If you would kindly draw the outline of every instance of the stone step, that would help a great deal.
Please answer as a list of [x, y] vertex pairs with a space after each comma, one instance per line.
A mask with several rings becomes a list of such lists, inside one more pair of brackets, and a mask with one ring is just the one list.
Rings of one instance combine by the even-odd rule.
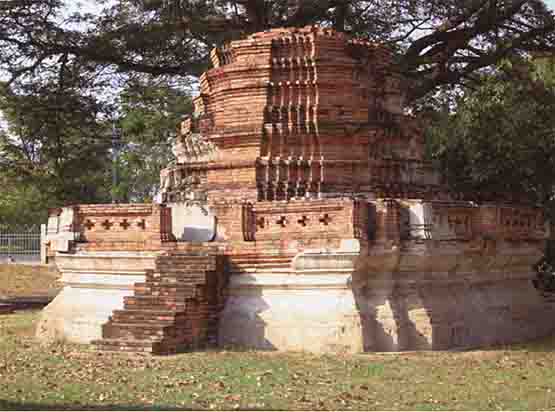
[[151, 281], [153, 282], [140, 282], [134, 284], [134, 289], [138, 289], [141, 290], [145, 289], [160, 290], [174, 291], [175, 292], [185, 291], [189, 289], [194, 289], [198, 284], [196, 283], [192, 284], [176, 282], [157, 282]]
[[262, 269], [286, 269], [290, 268], [293, 257], [283, 256], [276, 256], [245, 255], [241, 256], [236, 256], [230, 259], [229, 265], [233, 271], [233, 268]]
[[115, 316], [117, 315], [113, 315], [109, 318], [109, 322], [115, 324], [146, 324], [166, 326], [170, 326], [176, 323], [180, 319], [178, 318], [170, 320], [163, 320], [155, 318], [149, 318], [148, 316], [144, 316], [140, 317], [140, 316], [131, 317], [123, 315]]
[[157, 261], [161, 261], [169, 259], [182, 260], [202, 261], [205, 260], [213, 260], [216, 258], [212, 254], [206, 253], [200, 254], [202, 253], [191, 253], [185, 252], [181, 253], [177, 251], [175, 251], [168, 255], [157, 256]]
[[254, 254], [245, 253], [247, 254], [234, 255], [232, 259], [234, 261], [247, 261], [251, 262], [270, 261], [292, 261], [295, 255], [286, 255], [279, 254], [274, 255]]
[[269, 268], [274, 267], [281, 267], [286, 268], [291, 266], [291, 261], [283, 262], [279, 261], [271, 262], [254, 262], [244, 261], [236, 262], [238, 261], [233, 261], [228, 265], [232, 268], [235, 266], [244, 267], [242, 266], [255, 267], [265, 267]]
[[179, 317], [177, 317], [171, 320], [161, 320], [157, 318], [150, 318], [133, 315], [136, 317], [131, 317], [124, 314], [112, 314], [109, 318], [109, 323], [121, 323], [130, 324], [134, 323], [139, 324], [150, 324], [157, 325], [170, 326], [174, 324]]
[[170, 287], [189, 287], [205, 283], [205, 277], [185, 278], [173, 277], [167, 276], [162, 277], [147, 279], [143, 282], [138, 282], [134, 285], [143, 286], [147, 286]]
[[131, 352], [150, 353], [154, 355], [169, 355], [193, 349], [201, 348], [217, 344], [213, 339], [206, 342], [197, 342], [193, 339], [189, 342], [182, 341], [184, 340], [168, 338], [169, 339], [155, 340], [150, 341], [133, 339], [101, 339], [93, 341], [92, 344], [96, 346], [97, 350], [113, 352]]
[[162, 290], [150, 290], [146, 289], [142, 290], [137, 290], [133, 296], [137, 298], [141, 298], [156, 297], [164, 299], [173, 298], [177, 300], [184, 301], [197, 297], [203, 296], [203, 291], [198, 289], [199, 288], [195, 288], [190, 290], [184, 291], [177, 293], [172, 291]]
[[214, 270], [209, 268], [205, 265], [198, 267], [184, 267], [177, 265], [167, 264], [169, 265], [157, 265], [155, 269], [147, 272], [147, 276], [154, 274], [154, 275], [164, 273], [172, 274], [175, 273], [186, 275], [204, 274], [204, 272]]
[[172, 325], [168, 325], [164, 326], [160, 325], [144, 323], [119, 323], [111, 322], [102, 326], [102, 334], [103, 338], [112, 339], [122, 339], [141, 340], [152, 341], [159, 340], [170, 337], [176, 337], [175, 327]]
[[166, 280], [169, 282], [174, 282], [179, 281], [183, 282], [188, 281], [195, 281], [202, 280], [206, 279], [206, 272], [184, 273], [178, 271], [174, 272], [167, 271], [169, 272], [156, 272], [151, 274], [147, 274], [145, 278], [148, 281], [155, 281]]
[[186, 311], [187, 307], [186, 303], [167, 303], [163, 304], [161, 303], [157, 304], [139, 303], [129, 302], [131, 303], [124, 302], [124, 310], [171, 310], [175, 312], [181, 312]]
[[214, 264], [216, 260], [214, 256], [196, 256], [190, 255], [192, 256], [171, 255], [173, 256], [169, 256], [157, 257], [155, 264], [164, 264], [170, 262], [177, 264]]
[[174, 292], [150, 290], [144, 291], [138, 291], [132, 296], [136, 298], [141, 298], [156, 297], [164, 299], [165, 298], [175, 298], [176, 300], [185, 301], [189, 299], [194, 298], [196, 293], [195, 290], [184, 292], [176, 293]]
[[269, 269], [278, 268], [283, 269], [290, 268], [290, 262], [281, 264], [271, 263], [259, 263], [251, 264], [247, 263], [238, 265], [235, 266], [258, 268], [256, 269]]
[[188, 290], [182, 290], [178, 292], [164, 289], [161, 290], [156, 288], [148, 289], [139, 289], [135, 292], [133, 296], [139, 298], [150, 298], [148, 297], [157, 298], [168, 299], [173, 298], [184, 301], [184, 300], [189, 299], [197, 295], [203, 291], [198, 288], [192, 288]]
[[[187, 296], [183, 294], [183, 295], [176, 296], [175, 294], [165, 296], [157, 295], [150, 295], [128, 296], [124, 297], [124, 304], [137, 305], [165, 305], [186, 304]], [[157, 308], [152, 310], [158, 310]]]
[[163, 310], [155, 310], [133, 309], [125, 309], [121, 310], [114, 310], [111, 317], [115, 321], [121, 318], [122, 319], [128, 319], [137, 320], [141, 319], [148, 320], [164, 322], [173, 322], [176, 318], [177, 312], [169, 309]]
[[[191, 303], [194, 298], [192, 297], [185, 297], [177, 299], [162, 296], [160, 299], [156, 299], [150, 296], [138, 296], [134, 297], [127, 297], [124, 301], [124, 310], [151, 311], [161, 312], [162, 311], [167, 311], [178, 312], [183, 311], [189, 308]], [[183, 309], [176, 310], [175, 307], [183, 307]]]
[[189, 294], [196, 289], [197, 284], [184, 284], [161, 282], [152, 282], [148, 283], [134, 283], [134, 290], [136, 293], [144, 295], [153, 292], [162, 292], [174, 294]]
[[213, 256], [177, 256], [170, 256], [162, 257], [158, 258], [155, 263], [158, 264], [165, 264], [169, 262], [173, 262], [176, 264], [213, 264], [216, 262], [216, 258]]
[[[164, 320], [159, 316], [154, 316], [146, 310], [139, 310], [133, 309], [118, 311], [120, 313], [113, 313], [109, 318], [109, 322], [116, 323], [143, 324], [148, 324], [168, 326], [177, 322], [181, 322], [186, 319], [195, 320], [200, 318], [207, 319], [214, 317], [213, 313], [214, 309], [207, 306], [202, 308], [197, 308], [189, 307], [184, 311], [176, 312], [172, 315], [166, 316]], [[127, 313], [129, 312], [134, 312], [131, 314]]]
[[182, 268], [178, 266], [174, 265], [169, 265], [166, 267], [158, 267], [151, 272], [147, 272], [147, 276], [161, 276], [159, 275], [174, 276], [184, 277], [191, 276], [204, 276], [206, 272], [211, 272], [215, 269], [205, 267], [199, 268]]
[[156, 272], [152, 273], [148, 273], [145, 278], [153, 280], [162, 279], [180, 279], [184, 280], [191, 279], [204, 279], [206, 276], [206, 272], [198, 270], [198, 271], [186, 273], [177, 270], [173, 271], [169, 271]]
[[194, 278], [186, 279], [167, 277], [159, 278], [148, 279], [144, 282], [139, 282], [135, 284], [139, 287], [157, 287], [176, 288], [180, 288], [193, 287], [197, 285], [201, 285], [206, 283], [205, 278], [203, 277]]
[[122, 339], [100, 339], [90, 342], [95, 346], [97, 350], [103, 351], [124, 352], [131, 352], [154, 353], [154, 348], [162, 342], [158, 341], [146, 341], [142, 340]]
[[202, 269], [187, 271], [176, 268], [168, 268], [166, 269], [161, 269], [151, 272], [147, 272], [147, 278], [155, 279], [161, 277], [170, 277], [187, 279], [188, 278], [194, 278], [200, 276], [205, 276], [206, 270], [200, 270]]

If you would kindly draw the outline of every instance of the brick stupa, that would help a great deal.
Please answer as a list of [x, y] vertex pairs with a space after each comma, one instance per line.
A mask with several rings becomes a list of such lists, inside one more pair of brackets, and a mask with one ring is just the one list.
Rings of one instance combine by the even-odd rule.
[[213, 68], [200, 77], [200, 96], [195, 99], [195, 115], [183, 122], [173, 150], [177, 161], [161, 173], [162, 205], [76, 205], [52, 211], [48, 227], [51, 250], [65, 282], [64, 290], [44, 312], [37, 334], [46, 339], [59, 337], [78, 342], [94, 342], [101, 349], [167, 353], [212, 345], [234, 345], [265, 349], [343, 352], [442, 349], [521, 341], [553, 333], [554, 306], [543, 301], [531, 285], [532, 265], [541, 257], [546, 231], [541, 210], [508, 203], [482, 203], [455, 199], [423, 159], [423, 130], [418, 120], [403, 113], [402, 78], [393, 70], [392, 53], [380, 45], [350, 39], [345, 34], [314, 27], [299, 29], [280, 29], [252, 35], [211, 53]]

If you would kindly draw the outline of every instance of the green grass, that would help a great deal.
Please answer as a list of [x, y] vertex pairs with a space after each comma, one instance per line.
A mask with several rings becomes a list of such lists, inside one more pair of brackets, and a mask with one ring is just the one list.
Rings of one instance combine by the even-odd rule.
[[291, 409], [328, 410], [332, 409], [427, 410], [494, 410], [555, 409], [555, 338], [535, 343], [483, 351], [392, 354], [331, 355], [317, 356], [311, 354], [239, 351], [209, 351], [183, 354], [166, 358], [123, 354], [98, 353], [85, 346], [62, 344], [43, 346], [33, 339], [33, 326], [39, 314], [27, 312], [0, 316], [0, 409], [125, 409]]

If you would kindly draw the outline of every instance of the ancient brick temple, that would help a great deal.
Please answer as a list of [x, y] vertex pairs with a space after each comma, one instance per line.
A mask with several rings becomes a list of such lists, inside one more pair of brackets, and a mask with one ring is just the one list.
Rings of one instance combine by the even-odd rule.
[[516, 342], [552, 333], [554, 306], [541, 300], [531, 284], [531, 266], [541, 257], [547, 230], [539, 209], [508, 203], [477, 204], [453, 195], [423, 159], [423, 130], [418, 120], [404, 114], [401, 79], [392, 68], [393, 54], [380, 45], [355, 40], [331, 30], [311, 27], [300, 29], [280, 29], [252, 35], [211, 53], [213, 68], [202, 75], [194, 115], [183, 122], [174, 149], [177, 162], [161, 172], [162, 204], [104, 205], [77, 205], [51, 211], [48, 227], [49, 245], [66, 287], [44, 312], [37, 334], [46, 339], [60, 338], [96, 344], [100, 349], [169, 353], [212, 345], [234, 345], [268, 349], [346, 352], [437, 349]]

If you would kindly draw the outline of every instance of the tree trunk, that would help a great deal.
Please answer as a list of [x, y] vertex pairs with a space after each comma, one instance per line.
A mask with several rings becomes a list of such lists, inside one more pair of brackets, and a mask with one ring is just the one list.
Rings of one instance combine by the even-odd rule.
[[246, 14], [248, 19], [251, 26], [251, 32], [258, 32], [267, 29], [267, 6], [265, 0], [244, 0], [242, 1], [238, 1], [239, 4], [243, 4], [246, 10]]
[[349, 0], [337, 0], [335, 3], [335, 9], [333, 26], [336, 31], [343, 32], [345, 31], [345, 23], [349, 9]]

